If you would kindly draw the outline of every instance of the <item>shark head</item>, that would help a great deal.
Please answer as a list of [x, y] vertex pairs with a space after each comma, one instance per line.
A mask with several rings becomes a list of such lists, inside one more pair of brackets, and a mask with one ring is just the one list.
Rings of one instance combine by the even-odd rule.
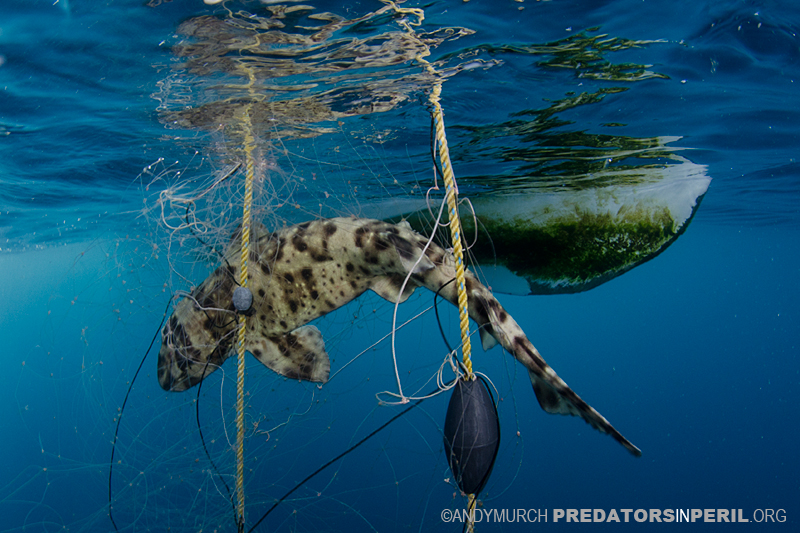
[[162, 389], [170, 391], [184, 391], [195, 385], [221, 365], [228, 356], [231, 349], [236, 328], [236, 318], [231, 299], [234, 283], [227, 267], [220, 267], [188, 297], [176, 304], [175, 311], [161, 330], [162, 341], [158, 363], [158, 379]]

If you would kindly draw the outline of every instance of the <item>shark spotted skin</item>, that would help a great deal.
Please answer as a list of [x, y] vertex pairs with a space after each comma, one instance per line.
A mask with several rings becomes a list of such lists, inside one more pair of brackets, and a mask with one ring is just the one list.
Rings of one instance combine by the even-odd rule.
[[[392, 224], [372, 219], [334, 218], [317, 220], [293, 226], [271, 233], [260, 226], [253, 229], [248, 262], [248, 287], [253, 293], [252, 315], [247, 319], [246, 349], [267, 367], [286, 377], [324, 383], [328, 379], [330, 364], [320, 331], [309, 322], [348, 303], [369, 289], [391, 302], [402, 302], [418, 287], [426, 287], [456, 305], [455, 267], [452, 254], [412, 230], [408, 223]], [[158, 379], [162, 388], [169, 391], [184, 391], [195, 385], [215, 370], [232, 354], [237, 330], [232, 294], [237, 285], [241, 250], [237, 233], [225, 255], [226, 261], [187, 297], [180, 301], [162, 331], [162, 343], [158, 360]], [[595, 429], [610, 435], [635, 456], [641, 455], [640, 450], [619, 433], [607, 420], [577, 395], [547, 364], [519, 326], [488, 289], [471, 272], [465, 271], [469, 315], [478, 324], [484, 349], [488, 349], [498, 342], [527, 369], [539, 404], [548, 413], [579, 416]], [[402, 295], [400, 290], [407, 275], [409, 280]]]

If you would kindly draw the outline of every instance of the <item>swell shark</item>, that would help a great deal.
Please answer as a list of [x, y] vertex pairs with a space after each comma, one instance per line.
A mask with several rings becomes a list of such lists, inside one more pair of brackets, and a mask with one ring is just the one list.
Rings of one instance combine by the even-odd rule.
[[[246, 349], [268, 368], [286, 377], [324, 383], [329, 377], [330, 363], [320, 330], [308, 323], [350, 302], [369, 289], [392, 303], [404, 302], [417, 287], [425, 287], [457, 306], [458, 296], [455, 282], [455, 262], [452, 254], [413, 230], [407, 222], [395, 224], [377, 220], [349, 217], [316, 220], [270, 232], [260, 225], [253, 228], [248, 261], [248, 286], [254, 297], [247, 324]], [[237, 232], [225, 254], [225, 261], [187, 297], [178, 302], [172, 315], [162, 330], [162, 341], [158, 361], [158, 381], [166, 391], [184, 391], [199, 383], [232, 355], [237, 328], [232, 295], [238, 284], [241, 243]], [[642, 452], [616, 430], [604, 417], [576, 394], [545, 361], [518, 324], [488, 289], [468, 269], [465, 273], [469, 316], [478, 324], [483, 348], [488, 349], [498, 343], [527, 369], [539, 404], [546, 413], [578, 416], [598, 431], [608, 434], [636, 457]]]

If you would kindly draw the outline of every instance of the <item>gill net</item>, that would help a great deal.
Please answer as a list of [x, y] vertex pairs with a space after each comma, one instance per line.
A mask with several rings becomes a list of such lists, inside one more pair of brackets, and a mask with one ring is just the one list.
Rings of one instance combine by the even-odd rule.
[[[69, 450], [43, 431], [39, 439], [43, 467], [8, 498], [31, 502], [42, 512], [41, 495], [27, 495], [25, 486], [55, 491], [69, 474], [91, 476], [107, 459], [108, 425], [130, 380], [130, 347], [139, 347], [172, 293], [179, 299], [223, 261], [228, 242], [244, 219], [244, 205], [250, 204], [251, 231], [279, 228], [314, 218], [349, 215], [378, 218], [416, 211], [452, 211], [446, 195], [430, 190], [431, 157], [402, 140], [429, 137], [430, 96], [442, 85], [451, 107], [460, 103], [447, 79], [490, 71], [504, 60], [539, 58], [542, 69], [619, 84], [659, 77], [645, 67], [604, 68], [604, 55], [644, 44], [598, 35], [576, 34], [555, 43], [506, 45], [500, 50], [456, 41], [473, 35], [470, 29], [435, 25], [435, 16], [425, 20], [387, 4], [365, 15], [322, 13], [297, 4], [263, 6], [252, 1], [236, 12], [224, 8], [184, 20], [171, 38], [155, 95], [164, 129], [156, 161], [141, 176], [142, 215], [151, 225], [132, 229], [107, 249], [98, 244], [80, 252], [98, 259], [103, 271], [85, 273], [86, 259], [74, 265], [75, 279], [93, 280], [100, 298], [69, 283], [53, 302], [53, 318], [84, 309], [79, 321], [50, 319], [50, 345], [60, 345], [67, 325], [83, 358], [78, 369], [42, 350], [42, 376], [75, 393], [60, 398], [56, 423], [64, 442], [75, 439], [82, 453]], [[115, 515], [134, 530], [210, 531], [230, 527], [229, 501], [235, 500], [237, 521], [247, 514], [245, 524], [290, 488], [329, 451], [343, 449], [381, 421], [376, 409], [359, 414], [340, 409], [343, 399], [372, 398], [376, 390], [391, 389], [396, 373], [368, 360], [388, 360], [381, 348], [398, 332], [431, 328], [430, 297], [396, 321], [382, 313], [382, 302], [365, 295], [360, 302], [320, 323], [335, 363], [331, 381], [322, 389], [280, 378], [249, 362], [250, 376], [240, 405], [238, 365], [225, 364], [205, 383], [202, 395], [162, 393], [150, 367], [148, 387], [137, 381], [120, 436], [114, 483]], [[528, 190], [583, 192], [616, 180], [639, 184], [644, 168], [664, 164], [673, 156], [665, 138], [634, 138], [565, 129], [564, 113], [621, 95], [625, 88], [590, 86], [533, 110], [466, 129], [449, 127], [450, 147], [457, 155], [463, 197], [475, 197], [476, 181], [488, 195], [523, 194]], [[347, 465], [296, 493], [272, 528], [302, 530], [336, 529], [342, 511], [378, 531], [442, 524], [426, 510], [464, 505], [441, 460], [439, 429], [430, 414], [379, 442], [369, 460]], [[434, 375], [443, 389], [448, 362], [422, 363], [406, 359], [400, 369], [407, 392], [396, 388], [401, 403], [429, 390]], [[59, 507], [61, 517], [39, 512], [41, 523], [73, 524], [72, 530], [98, 530], [108, 527], [106, 509], [87, 514], [81, 525], [69, 520], [69, 513], [49, 499], [48, 507]], [[518, 435], [507, 458], [507, 476], [496, 470], [488, 498], [500, 498], [517, 473], [522, 438]], [[37, 381], [35, 358], [29, 356], [18, 394], [21, 413], [30, 418], [37, 401], [23, 386]], [[530, 396], [530, 382], [502, 357], [492, 357], [513, 383]], [[394, 507], [369, 511], [373, 494], [410, 512], [405, 522]], [[440, 338], [437, 332], [412, 347], [429, 358]], [[197, 437], [200, 425], [219, 473], [208, 464]], [[459, 234], [471, 237], [476, 225], [465, 215]], [[428, 228], [442, 246], [456, 246], [430, 224]], [[515, 400], [508, 384], [499, 390], [507, 405]], [[491, 171], [476, 167], [476, 160], [491, 160]], [[527, 149], [507, 139], [533, 139]], [[353, 471], [369, 472], [350, 486]], [[447, 322], [460, 333], [461, 316]], [[436, 153], [447, 147], [437, 134]], [[451, 163], [441, 163], [442, 182]], [[78, 464], [62, 458], [89, 457]], [[520, 177], [537, 175], [534, 185]], [[476, 248], [461, 244], [468, 256]], [[425, 54], [439, 48], [436, 60]]]

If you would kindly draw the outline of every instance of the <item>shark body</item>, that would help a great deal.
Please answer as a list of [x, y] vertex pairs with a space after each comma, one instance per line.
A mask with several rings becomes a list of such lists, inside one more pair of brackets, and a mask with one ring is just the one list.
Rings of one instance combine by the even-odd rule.
[[[320, 331], [309, 322], [346, 304], [370, 289], [392, 303], [405, 301], [417, 287], [425, 287], [457, 306], [454, 260], [452, 254], [414, 231], [407, 223], [393, 224], [372, 219], [335, 218], [311, 221], [270, 233], [260, 226], [253, 230], [248, 261], [248, 287], [253, 293], [252, 315], [247, 320], [246, 349], [267, 367], [286, 377], [324, 383], [328, 379], [330, 364]], [[237, 285], [241, 252], [239, 235], [235, 235], [225, 255], [225, 262], [186, 298], [180, 301], [162, 331], [162, 343], [158, 360], [158, 379], [162, 388], [169, 391], [184, 391], [195, 385], [215, 370], [232, 354], [237, 330], [232, 294]], [[478, 324], [484, 349], [488, 349], [498, 342], [527, 369], [539, 404], [548, 413], [580, 416], [592, 427], [611, 436], [635, 456], [641, 455], [640, 450], [625, 438], [601, 415], [577, 395], [547, 364], [521, 328], [485, 286], [471, 272], [465, 271], [469, 315]], [[401, 294], [401, 288], [407, 276], [409, 281]]]

